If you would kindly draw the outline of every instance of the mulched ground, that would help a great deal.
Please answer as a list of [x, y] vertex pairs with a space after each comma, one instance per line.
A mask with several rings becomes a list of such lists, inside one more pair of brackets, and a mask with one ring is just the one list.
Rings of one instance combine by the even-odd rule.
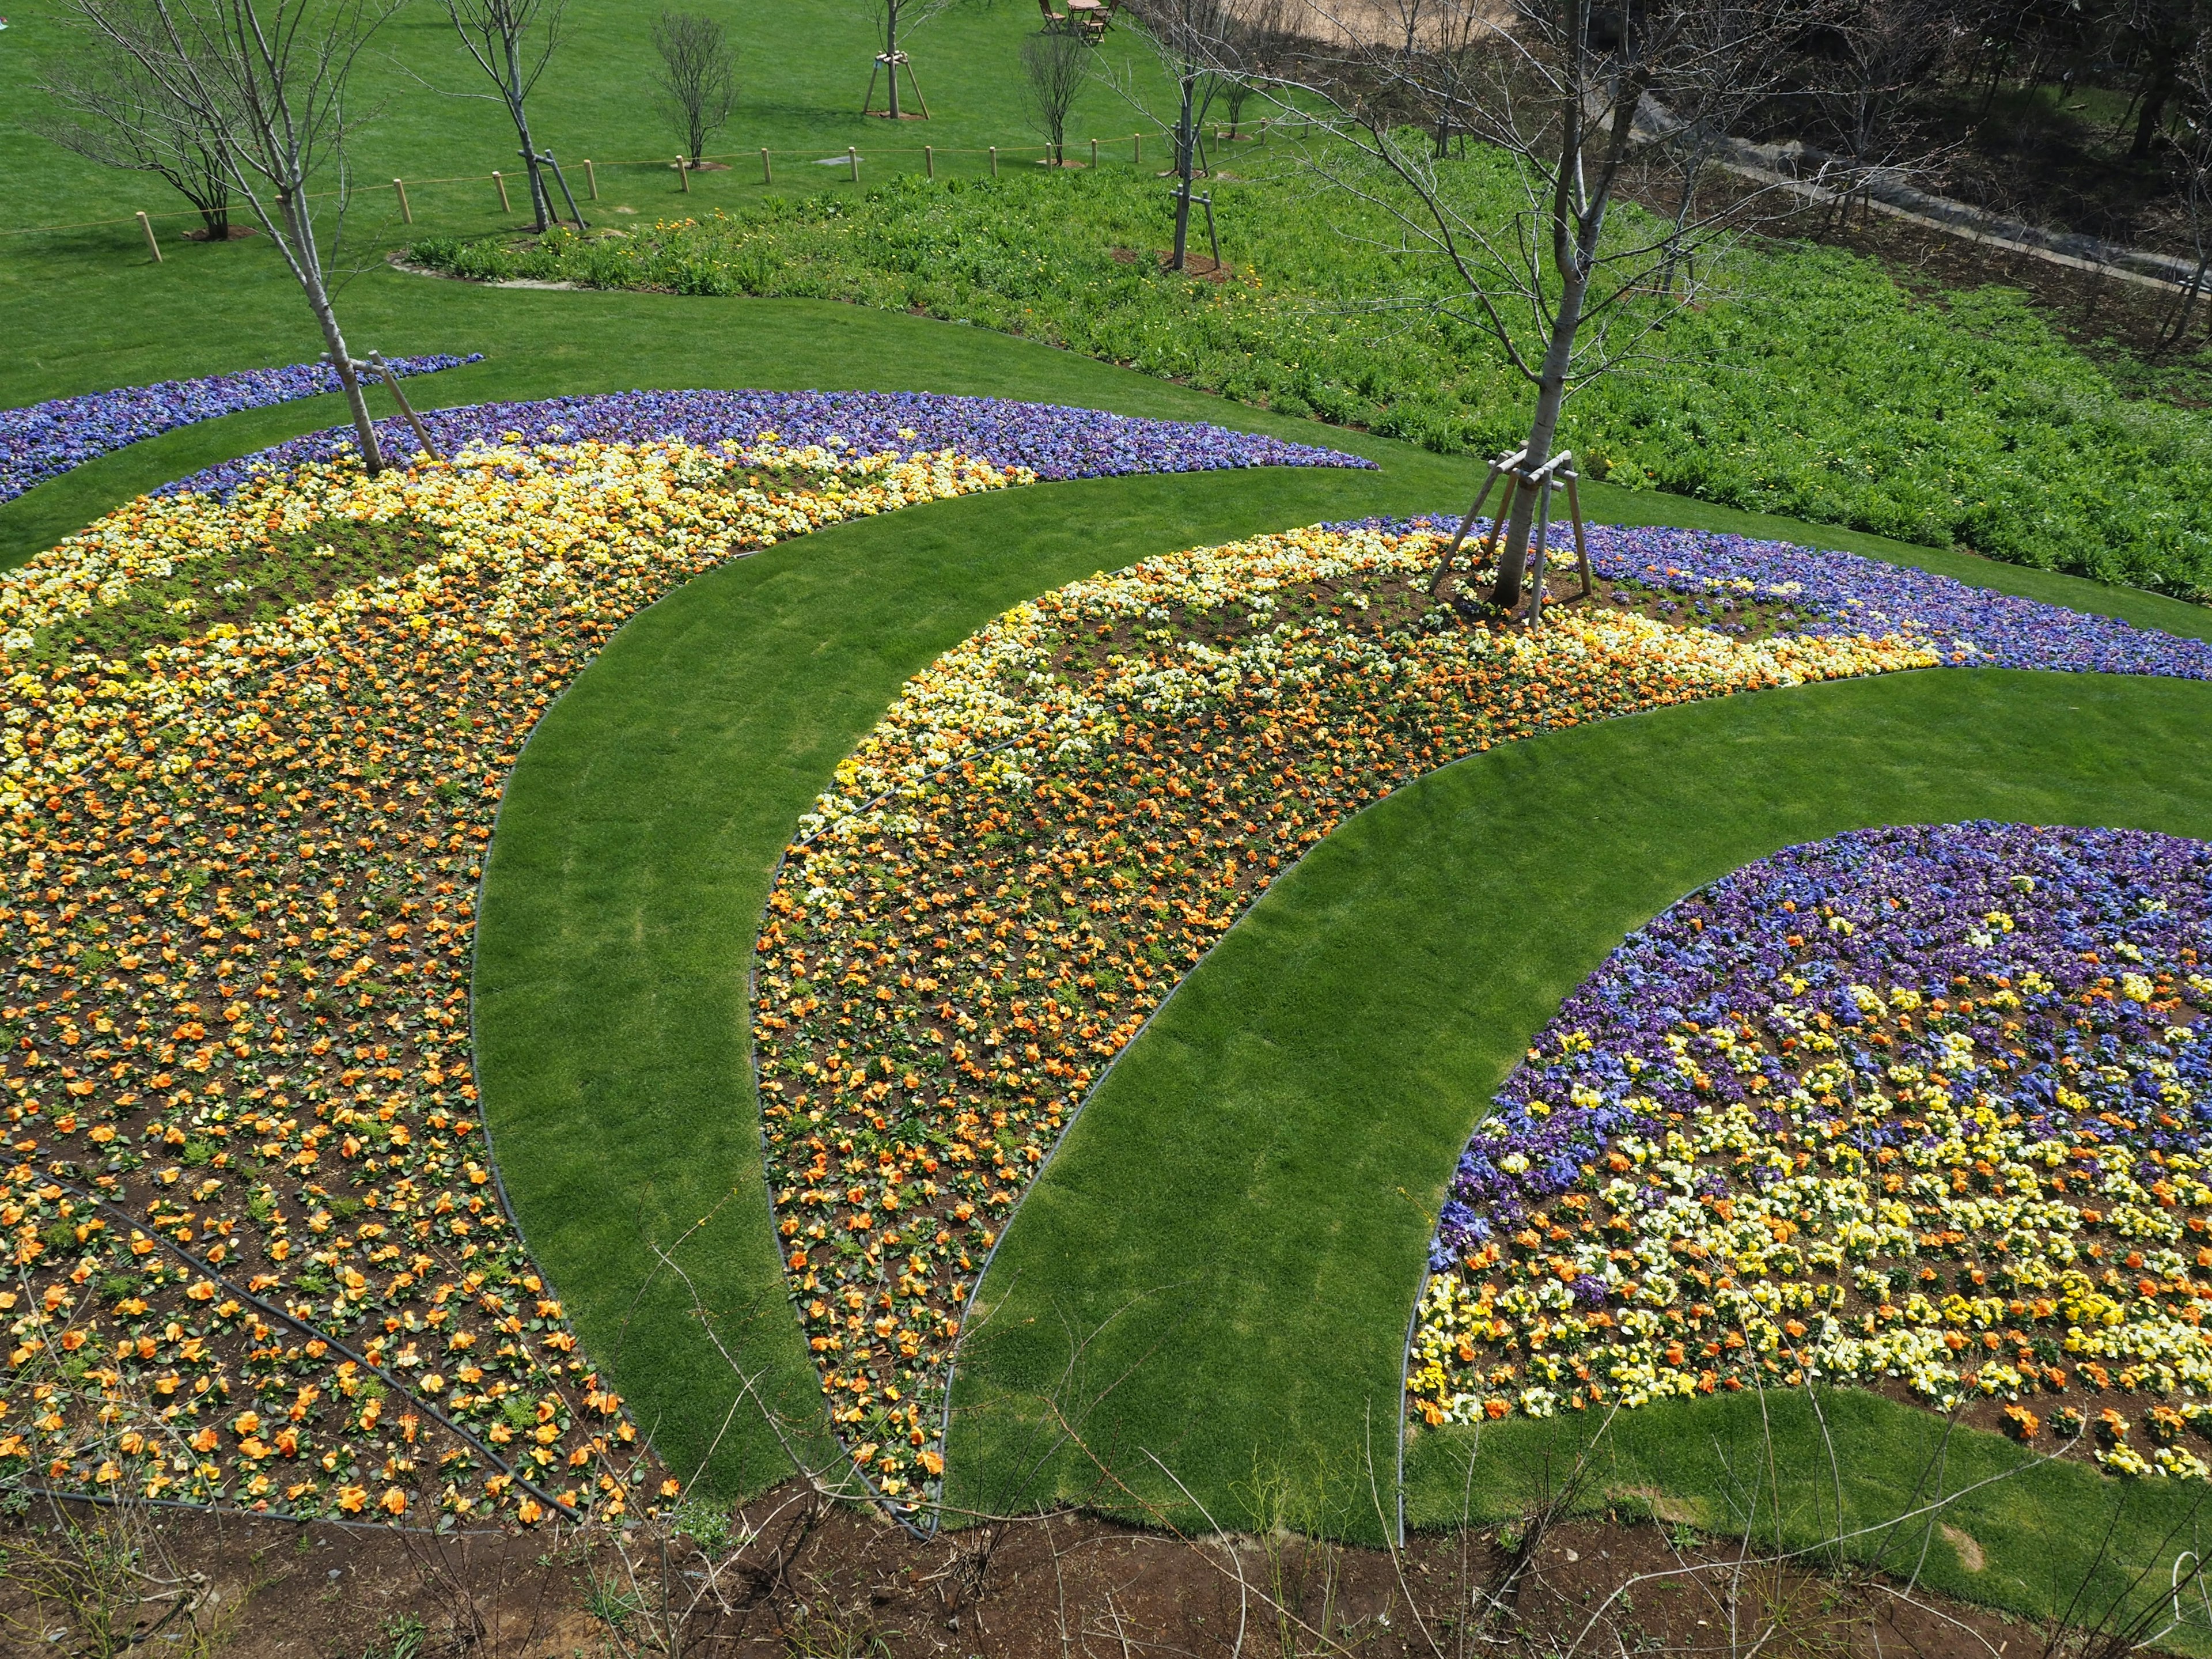
[[[173, 1511], [100, 1519], [144, 1547], [143, 1567], [201, 1598], [154, 1633], [174, 1593], [124, 1611], [125, 1594], [78, 1598], [116, 1611], [115, 1632], [149, 1632], [139, 1651], [195, 1650], [162, 1637], [220, 1630], [224, 1659], [429, 1659], [446, 1655], [551, 1659], [647, 1652], [776, 1655], [778, 1659], [1227, 1659], [1261, 1652], [1286, 1659], [1455, 1659], [1463, 1653], [1847, 1656], [2001, 1656], [2045, 1651], [2046, 1632], [2007, 1615], [1940, 1599], [1875, 1575], [1828, 1576], [1762, 1559], [1737, 1544], [1612, 1515], [1556, 1524], [1505, 1547], [1496, 1530], [1421, 1538], [1402, 1554], [1310, 1543], [1285, 1534], [1195, 1541], [1068, 1513], [979, 1527], [924, 1543], [882, 1519], [784, 1487], [742, 1510], [733, 1540], [712, 1558], [686, 1540], [489, 1533], [453, 1538]], [[0, 1528], [0, 1642], [11, 1652], [88, 1652], [86, 1608], [34, 1595], [64, 1534], [45, 1511]], [[1951, 1540], [1972, 1561], [1972, 1540]]]

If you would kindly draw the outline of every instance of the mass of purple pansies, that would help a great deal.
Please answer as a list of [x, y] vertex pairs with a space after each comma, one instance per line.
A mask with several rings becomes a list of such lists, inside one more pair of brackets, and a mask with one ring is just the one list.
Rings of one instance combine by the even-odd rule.
[[[1862, 830], [1761, 859], [1682, 901], [1629, 938], [1546, 1025], [1458, 1163], [1433, 1242], [1409, 1382], [1410, 1405], [1431, 1424], [1740, 1388], [1748, 1380], [1896, 1380], [1930, 1402], [2001, 1400], [2012, 1432], [2035, 1435], [2030, 1395], [2075, 1389], [2197, 1401], [2211, 1396], [2212, 1190], [2203, 1180], [2212, 1109], [2212, 844], [2152, 833], [1980, 823]], [[2125, 1419], [2106, 1412], [2106, 1460], [2130, 1473], [2198, 1473], [2193, 1459], [2127, 1452]]]
[[[448, 408], [424, 416], [434, 438], [449, 450], [515, 434], [522, 442], [641, 442], [676, 436], [696, 444], [750, 442], [769, 431], [786, 447], [817, 445], [860, 454], [951, 451], [997, 465], [1025, 467], [1044, 481], [1276, 465], [1372, 468], [1376, 464], [1353, 455], [1198, 422], [1150, 420], [1055, 405], [930, 393], [720, 391], [637, 392]], [[351, 428], [331, 428], [213, 468], [168, 487], [169, 490], [233, 490], [255, 474], [335, 458], [354, 447]], [[410, 431], [396, 421], [379, 424], [391, 453], [408, 455], [418, 446]]]
[[[1680, 619], [1731, 633], [1743, 625], [1695, 609], [1705, 601], [1747, 599], [1783, 604], [1814, 617], [1795, 631], [1835, 637], [1899, 635], [1928, 643], [1955, 665], [2212, 678], [2212, 642], [2179, 637], [2118, 620], [2005, 594], [1911, 567], [1894, 565], [1844, 552], [1686, 529], [1592, 526], [1586, 532], [1593, 568], [1601, 577], [1682, 593], [1692, 606]], [[1368, 520], [1342, 528], [1453, 530], [1455, 519]], [[1571, 526], [1556, 524], [1547, 538], [1553, 550], [1572, 548]]]
[[[197, 422], [337, 391], [336, 373], [325, 363], [306, 363], [133, 386], [62, 398], [0, 411], [0, 503], [117, 448]], [[439, 355], [389, 359], [394, 372], [403, 376], [423, 374], [482, 360], [480, 353], [465, 356]]]

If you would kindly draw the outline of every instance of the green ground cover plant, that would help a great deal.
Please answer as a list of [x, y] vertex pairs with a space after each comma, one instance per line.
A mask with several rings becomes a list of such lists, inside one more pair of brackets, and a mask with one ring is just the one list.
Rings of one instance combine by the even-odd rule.
[[[1157, 182], [1127, 167], [931, 183], [909, 177], [860, 191], [765, 197], [747, 211], [662, 220], [617, 236], [557, 232], [533, 243], [431, 237], [414, 245], [414, 258], [453, 273], [702, 294], [814, 296], [925, 313], [1036, 338], [1283, 412], [1363, 428], [1445, 453], [1494, 453], [1522, 438], [1523, 387], [1474, 331], [1393, 301], [1438, 295], [1444, 274], [1402, 252], [1388, 216], [1316, 190], [1281, 155], [1250, 146], [1231, 156], [1240, 179], [1214, 181], [1236, 270], [1224, 283], [1197, 283], [1157, 268], [1164, 198]], [[1660, 325], [1646, 363], [1591, 386], [1570, 404], [1568, 438], [1592, 473], [1632, 489], [1656, 489], [2192, 597], [2211, 592], [2212, 434], [2199, 414], [2129, 398], [2012, 291], [1991, 286], [1925, 301], [1911, 295], [1872, 261], [1827, 248], [1774, 243], [1741, 246], [1725, 263], [1717, 294]], [[1511, 200], [1501, 164], [1479, 152], [1460, 165], [1459, 191], [1502, 223]]]

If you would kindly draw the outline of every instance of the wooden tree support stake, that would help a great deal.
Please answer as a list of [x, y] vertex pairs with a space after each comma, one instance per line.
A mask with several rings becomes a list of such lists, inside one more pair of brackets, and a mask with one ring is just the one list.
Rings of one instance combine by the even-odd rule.
[[762, 161], [764, 185], [772, 185], [773, 182], [772, 167], [769, 150], [764, 146], [760, 152]]
[[1544, 600], [1550, 501], [1555, 486], [1564, 485], [1570, 507], [1583, 600], [1592, 599], [1596, 592], [1577, 489], [1578, 476], [1571, 466], [1571, 451], [1562, 451], [1538, 467], [1526, 468], [1526, 448], [1493, 459], [1474, 501], [1447, 547], [1430, 590], [1432, 599], [1445, 595], [1455, 558], [1499, 477], [1505, 479], [1504, 493], [1471, 564], [1478, 569], [1490, 559], [1503, 538], [1518, 495], [1524, 489], [1537, 492], [1536, 520], [1530, 567], [1534, 577], [1527, 617], [1532, 625], [1540, 620]]
[[597, 188], [595, 170], [593, 161], [589, 158], [585, 158], [582, 162], [586, 179], [588, 198], [596, 201], [599, 199], [599, 194]]
[[933, 181], [934, 178], [933, 155], [933, 146], [924, 145], [926, 178]]
[[856, 184], [860, 181], [860, 165], [855, 147], [848, 145], [848, 153], [850, 181]]
[[1095, 170], [1098, 161], [1098, 140], [1095, 137], [1090, 141], [1091, 156], [1091, 165]]
[[991, 176], [995, 179], [999, 176], [998, 156], [998, 149], [996, 145], [989, 146], [989, 165]]
[[395, 177], [392, 181], [403, 223], [411, 225], [413, 222], [411, 210], [403, 181]]
[[402, 414], [410, 426], [424, 451], [434, 459], [445, 459], [426, 428], [401, 391], [397, 374], [379, 352], [373, 350], [368, 354], [368, 363], [356, 365], [356, 369], [373, 367], [380, 375]]
[[1141, 132], [1133, 134], [1133, 159], [1135, 165], [1142, 167], [1142, 152]]
[[155, 263], [163, 263], [163, 257], [149, 216], [143, 210], [137, 210], [135, 216], [140, 224], [147, 244]]
[[506, 184], [502, 173], [497, 170], [494, 170], [490, 176], [497, 189], [502, 214], [511, 214], [512, 210]]
[[689, 168], [685, 158], [680, 155], [675, 159], [675, 166], [684, 193], [690, 193]]

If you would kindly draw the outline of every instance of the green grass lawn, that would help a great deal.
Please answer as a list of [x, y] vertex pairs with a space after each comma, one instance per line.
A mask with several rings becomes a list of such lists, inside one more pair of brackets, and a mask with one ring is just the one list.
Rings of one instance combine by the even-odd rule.
[[[1468, 1133], [1534, 1031], [1626, 933], [1688, 891], [1778, 848], [1860, 826], [1978, 818], [2123, 825], [2212, 836], [2212, 687], [2197, 683], [1989, 671], [1936, 671], [1741, 696], [1579, 728], [1501, 749], [1435, 773], [1350, 821], [1271, 890], [1182, 985], [1098, 1087], [1006, 1231], [960, 1364], [948, 1461], [954, 1502], [989, 1509], [1072, 1498], [1197, 1519], [1155, 1457], [1225, 1527], [1267, 1526], [1278, 1511], [1372, 1538], [1370, 1474], [1389, 1498], [1406, 1325], [1446, 1181]], [[1634, 1435], [1650, 1479], [1708, 1506], [1717, 1504], [1718, 1464], [1677, 1449], [1661, 1407], [1638, 1415]], [[1434, 1522], [1457, 1512], [1465, 1475], [1446, 1433], [1417, 1438], [1407, 1468], [1413, 1516]], [[1853, 1462], [1862, 1508], [1905, 1501], [1917, 1465], [1884, 1449], [1917, 1434], [1892, 1425], [1869, 1434]], [[1477, 1513], [1516, 1509], [1529, 1459], [1485, 1456], [1474, 1468]], [[2044, 1612], [2014, 1581], [2034, 1569], [2033, 1534], [2012, 1531], [2003, 1571], [1966, 1588]], [[1081, 1425], [1082, 1448], [1060, 1438], [1054, 1412]], [[2044, 1524], [2072, 1527], [2079, 1506], [2070, 1496]], [[1800, 1466], [1815, 1448], [1798, 1435], [1782, 1448]], [[1866, 1421], [1912, 1412], [1868, 1402]]]
[[[584, 157], [598, 161], [601, 200], [586, 213], [612, 225], [733, 204], [757, 192], [759, 147], [778, 150], [779, 181], [835, 179], [838, 170], [811, 164], [855, 144], [870, 155], [864, 179], [895, 165], [920, 169], [924, 143], [938, 148], [940, 173], [983, 173], [986, 146], [1031, 143], [1019, 104], [1019, 43], [1038, 20], [1017, 6], [969, 6], [941, 18], [908, 41], [933, 118], [892, 125], [858, 113], [873, 51], [869, 8], [859, 0], [791, 0], [763, 13], [713, 0], [696, 6], [726, 22], [738, 47], [741, 97], [717, 146], [740, 155], [731, 172], [696, 173], [686, 195], [666, 161], [678, 148], [646, 97], [653, 8], [580, 0], [566, 12], [572, 33], [533, 96], [533, 136], [559, 155], [580, 197]], [[0, 371], [0, 408], [115, 386], [312, 359], [321, 349], [298, 290], [262, 240], [204, 246], [179, 240], [198, 220], [168, 187], [151, 176], [97, 167], [33, 131], [45, 103], [33, 88], [38, 68], [64, 40], [58, 6], [19, 10], [0, 42], [0, 308], [18, 322]], [[436, 5], [404, 9], [370, 46], [358, 75], [356, 107], [380, 109], [349, 151], [362, 191], [347, 219], [345, 266], [369, 267], [338, 296], [350, 342], [392, 354], [446, 349], [543, 357], [565, 332], [590, 332], [592, 312], [578, 307], [550, 328], [501, 329], [416, 285], [376, 275], [384, 252], [416, 233], [481, 234], [521, 222], [501, 213], [488, 173], [515, 166], [514, 131], [494, 104], [461, 94], [489, 90]], [[1081, 129], [1123, 140], [1146, 122], [1121, 100], [1095, 88], [1078, 108]], [[140, 210], [188, 216], [160, 221], [166, 261], [154, 264], [131, 214]], [[1104, 47], [1105, 58], [1144, 77], [1132, 36], [1123, 32]], [[416, 224], [402, 225], [389, 179], [405, 175]], [[477, 182], [441, 185], [422, 181], [463, 173]], [[650, 357], [654, 342], [641, 337], [630, 343]]]

